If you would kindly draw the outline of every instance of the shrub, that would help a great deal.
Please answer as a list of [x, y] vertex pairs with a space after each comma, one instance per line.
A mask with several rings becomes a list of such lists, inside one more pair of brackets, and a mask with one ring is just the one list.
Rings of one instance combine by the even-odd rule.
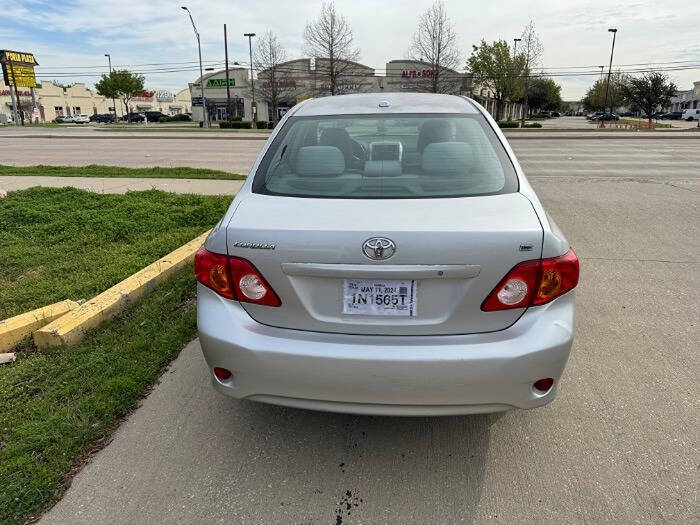
[[518, 121], [499, 121], [497, 125], [501, 128], [519, 128], [520, 124]]
[[159, 122], [163, 123], [172, 122], [187, 122], [191, 121], [191, 117], [186, 114], [176, 114], [178, 115], [169, 116], [165, 115], [160, 117]]
[[538, 122], [533, 122], [529, 123], [525, 123], [523, 127], [524, 128], [542, 128], [542, 124], [541, 124]]
[[262, 121], [258, 121], [256, 127], [258, 129], [268, 129], [268, 121], [264, 121], [260, 120]]
[[231, 122], [227, 121], [220, 121], [218, 126], [222, 129], [251, 129], [253, 124], [249, 121], [237, 121], [235, 120]]

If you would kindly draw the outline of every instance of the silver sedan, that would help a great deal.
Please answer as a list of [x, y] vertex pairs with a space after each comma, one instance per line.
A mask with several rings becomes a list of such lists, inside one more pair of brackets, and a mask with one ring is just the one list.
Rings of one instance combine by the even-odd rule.
[[580, 267], [576, 255], [540, 203], [497, 124], [479, 104], [465, 97], [428, 94], [361, 94], [306, 100], [288, 112], [265, 144], [243, 187], [196, 257], [199, 338], [215, 389], [227, 395], [279, 405], [360, 414], [419, 415], [463, 414], [539, 407], [553, 400], [573, 342], [574, 302]]

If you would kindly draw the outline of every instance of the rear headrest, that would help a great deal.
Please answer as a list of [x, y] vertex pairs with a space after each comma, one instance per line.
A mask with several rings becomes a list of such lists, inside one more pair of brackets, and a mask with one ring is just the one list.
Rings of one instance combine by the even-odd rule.
[[470, 144], [462, 142], [441, 142], [428, 144], [425, 149], [422, 156], [422, 169], [424, 173], [452, 175], [463, 174], [471, 170], [474, 159], [473, 150]]
[[447, 142], [452, 140], [449, 122], [442, 119], [429, 119], [422, 124], [420, 128], [417, 144], [417, 149], [419, 153], [422, 153], [428, 144], [442, 142]]
[[299, 149], [296, 158], [296, 174], [299, 176], [318, 177], [329, 176], [338, 176], [343, 174], [345, 170], [345, 162], [343, 154], [339, 148], [332, 146], [307, 146]]

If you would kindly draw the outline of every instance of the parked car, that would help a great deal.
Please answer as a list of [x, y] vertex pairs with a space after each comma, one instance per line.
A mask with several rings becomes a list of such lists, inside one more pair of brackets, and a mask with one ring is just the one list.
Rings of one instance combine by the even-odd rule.
[[671, 111], [673, 112], [668, 112], [664, 114], [661, 118], [664, 120], [677, 120], [681, 119], [683, 115], [683, 111]]
[[82, 124], [89, 123], [90, 119], [87, 115], [83, 114], [78, 114], [73, 117], [73, 122], [77, 124]]
[[532, 118], [550, 118], [551, 116], [550, 112], [540, 111], [542, 112], [538, 112], [532, 115]]
[[146, 117], [144, 113], [128, 113], [123, 119], [128, 122], [144, 122], [146, 121]]
[[589, 120], [594, 120], [599, 116], [603, 115], [606, 112], [601, 111], [597, 111], [586, 115], [586, 119]]
[[615, 121], [620, 119], [619, 115], [612, 113], [601, 113], [591, 118], [591, 120], [602, 121]]
[[101, 123], [106, 123], [115, 122], [116, 118], [114, 114], [110, 113], [106, 113], [104, 114], [96, 114], [91, 116], [90, 119], [91, 121]]
[[74, 121], [74, 117], [69, 115], [59, 115], [52, 121], [55, 123], [73, 123]]
[[682, 119], [687, 121], [698, 120], [700, 119], [700, 108], [688, 108], [690, 109], [685, 109], [682, 114]]
[[158, 111], [146, 111], [145, 114], [144, 114], [148, 122], [159, 122], [161, 117], [165, 116], [162, 112]]
[[553, 401], [573, 340], [575, 291], [579, 274], [578, 259], [528, 183], [496, 122], [481, 106], [467, 98], [436, 94], [383, 93], [347, 95], [306, 100], [288, 111], [261, 150], [253, 171], [195, 257], [199, 338], [215, 390], [230, 396], [281, 405], [351, 413], [397, 415], [447, 415], [537, 407]]
[[555, 118], [561, 117], [561, 113], [557, 111], [552, 111], [548, 113], [550, 113], [550, 117]]

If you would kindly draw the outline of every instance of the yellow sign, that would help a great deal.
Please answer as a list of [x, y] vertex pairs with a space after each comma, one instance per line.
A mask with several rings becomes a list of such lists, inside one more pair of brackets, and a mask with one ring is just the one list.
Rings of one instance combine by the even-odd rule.
[[28, 53], [19, 52], [11, 51], [4, 51], [4, 61], [22, 64], [25, 65], [34, 66], [38, 65], [35, 58], [32, 54]]
[[6, 83], [11, 86], [32, 87], [36, 87], [37, 85], [33, 66], [18, 65], [13, 63], [13, 64], [5, 64], [7, 78]]

